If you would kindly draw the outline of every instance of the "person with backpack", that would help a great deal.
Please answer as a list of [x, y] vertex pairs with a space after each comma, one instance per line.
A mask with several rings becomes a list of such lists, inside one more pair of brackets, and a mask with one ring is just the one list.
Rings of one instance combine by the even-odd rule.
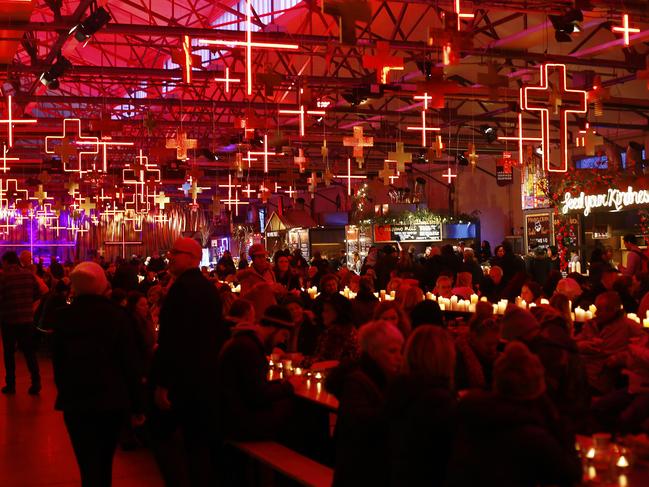
[[621, 263], [618, 268], [622, 274], [632, 277], [637, 276], [648, 271], [649, 271], [649, 258], [638, 246], [636, 236], [633, 234], [628, 234], [623, 237], [624, 246], [628, 252], [627, 257], [627, 265], [623, 266]]

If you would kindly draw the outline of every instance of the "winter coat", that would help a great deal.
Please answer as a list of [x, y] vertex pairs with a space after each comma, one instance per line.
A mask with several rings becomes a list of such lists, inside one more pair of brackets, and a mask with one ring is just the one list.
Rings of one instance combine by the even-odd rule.
[[333, 487], [350, 487], [367, 486], [378, 487], [388, 485], [388, 466], [387, 425], [382, 413], [387, 385], [387, 379], [377, 364], [368, 355], [362, 355], [359, 366], [353, 367], [343, 364], [333, 371], [327, 379], [325, 386], [328, 391], [335, 395], [340, 402], [335, 434], [336, 453]]
[[485, 487], [531, 487], [551, 485], [568, 486], [577, 484], [581, 479], [581, 465], [574, 448], [574, 438], [564, 434], [557, 414], [549, 400], [543, 397], [532, 401], [517, 401], [490, 393], [477, 392], [466, 395], [458, 404], [458, 431], [449, 465], [447, 486], [452, 487], [480, 486]]
[[218, 358], [216, 389], [220, 429], [224, 438], [239, 440], [259, 440], [276, 438], [292, 414], [293, 388], [289, 382], [267, 381], [268, 363], [263, 345], [254, 330], [243, 328], [234, 328], [232, 337], [225, 344]]
[[420, 486], [443, 486], [455, 429], [456, 402], [447, 380], [415, 374], [400, 376], [389, 386], [386, 397], [385, 413], [388, 422], [390, 457], [390, 485], [415, 487]]

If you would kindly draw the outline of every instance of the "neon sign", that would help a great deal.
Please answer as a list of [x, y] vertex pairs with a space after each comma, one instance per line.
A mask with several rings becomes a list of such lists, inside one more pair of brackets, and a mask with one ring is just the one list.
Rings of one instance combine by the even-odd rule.
[[561, 208], [562, 213], [566, 214], [571, 211], [582, 211], [584, 216], [588, 216], [592, 209], [601, 208], [609, 208], [609, 211], [619, 212], [630, 206], [649, 204], [649, 190], [635, 190], [629, 185], [626, 191], [613, 188], [608, 189], [607, 193], [588, 195], [582, 192], [577, 196], [573, 196], [569, 191], [565, 193]]

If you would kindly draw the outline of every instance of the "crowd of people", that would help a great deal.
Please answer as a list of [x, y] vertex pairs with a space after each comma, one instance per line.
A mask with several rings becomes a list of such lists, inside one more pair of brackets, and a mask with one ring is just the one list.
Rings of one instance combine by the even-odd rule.
[[[339, 364], [328, 370], [324, 387], [339, 399], [331, 458], [335, 486], [384, 485], [575, 485], [581, 481], [582, 467], [575, 446], [575, 435], [606, 431], [616, 435], [649, 432], [649, 345], [646, 332], [625, 314], [632, 311], [643, 317], [649, 308], [649, 276], [644, 256], [631, 235], [624, 238], [630, 254], [626, 267], [615, 268], [604, 250], [593, 253], [588, 274], [561, 275], [556, 249], [538, 249], [528, 259], [515, 255], [507, 241], [491, 252], [486, 241], [478, 248], [429, 247], [421, 257], [406, 249], [372, 247], [361, 264], [326, 260], [316, 254], [309, 263], [299, 252], [278, 251], [270, 258], [263, 245], [252, 245], [238, 267], [226, 252], [213, 271], [200, 267], [201, 247], [194, 239], [179, 238], [166, 255], [140, 261], [32, 264], [30, 254], [4, 253], [0, 278], [0, 309], [6, 378], [3, 394], [16, 394], [14, 354], [17, 346], [23, 351], [32, 378], [29, 394], [39, 394], [41, 383], [34, 347], [34, 328], [50, 347], [58, 396], [55, 407], [61, 411], [78, 461], [83, 486], [111, 486], [112, 457], [119, 444], [128, 449], [142, 443], [153, 450], [167, 485], [217, 485], [237, 466], [223, 450], [225, 441], [272, 439], [294, 444], [302, 427], [294, 390], [304, 378], [297, 376], [268, 381], [269, 356], [289, 356], [306, 368], [322, 362]], [[441, 297], [479, 295], [487, 298], [463, 324], [424, 297], [428, 290]], [[573, 321], [572, 310], [596, 305], [595, 318], [584, 323]], [[494, 316], [492, 304], [504, 298], [512, 302], [503, 316]], [[526, 309], [512, 304], [518, 296], [536, 306]], [[395, 300], [382, 300], [374, 294], [384, 289]], [[340, 293], [347, 286], [355, 294], [352, 300]], [[315, 285], [319, 293], [314, 298], [306, 291]], [[480, 263], [490, 264], [486, 276]]]

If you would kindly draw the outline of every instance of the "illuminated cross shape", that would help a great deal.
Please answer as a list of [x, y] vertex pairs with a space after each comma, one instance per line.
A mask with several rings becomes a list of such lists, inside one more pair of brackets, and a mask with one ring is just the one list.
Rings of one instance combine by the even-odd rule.
[[442, 175], [443, 178], [447, 178], [448, 182], [447, 184], [449, 185], [452, 183], [452, 179], [457, 177], [457, 174], [453, 174], [451, 171], [451, 169], [449, 166], [446, 173]]
[[265, 186], [265, 183], [262, 183], [259, 188], [259, 197], [262, 201], [263, 203], [267, 203], [268, 199], [269, 196], [271, 192], [269, 188]]
[[297, 191], [295, 190], [293, 190], [292, 185], [289, 185], [289, 189], [284, 191], [289, 197], [293, 198], [293, 195], [297, 194]]
[[79, 188], [79, 184], [71, 179], [70, 179], [66, 186], [68, 194], [71, 196], [75, 197], [77, 193]]
[[34, 215], [44, 227], [51, 227], [54, 223], [58, 229], [58, 215], [52, 208], [50, 203], [41, 204], [41, 208], [36, 211]]
[[202, 187], [198, 186], [197, 180], [193, 180], [192, 185], [190, 189], [190, 192], [192, 197], [192, 201], [195, 205], [197, 200], [198, 195], [202, 193], [204, 191], [202, 190], [211, 189], [208, 187]]
[[389, 167], [389, 162], [385, 160], [383, 169], [378, 172], [379, 177], [383, 180], [384, 184], [384, 185], [388, 186], [391, 182], [390, 177], [391, 177], [395, 174], [394, 170]]
[[299, 172], [302, 173], [304, 172], [306, 163], [307, 161], [306, 157], [304, 155], [304, 151], [301, 147], [298, 150], [298, 156], [294, 156], [294, 163], [298, 165], [299, 167]]
[[246, 205], [250, 203], [239, 200], [238, 195], [236, 190], [235, 193], [235, 198], [223, 199], [220, 201], [228, 206], [228, 209], [231, 211], [233, 204], [235, 207], [235, 215], [239, 216], [239, 206]]
[[478, 155], [476, 152], [475, 144], [474, 143], [470, 143], [468, 147], [469, 150], [467, 155], [469, 162], [472, 167], [472, 170], [474, 170], [478, 160]]
[[388, 73], [391, 71], [404, 71], [404, 65], [403, 58], [389, 55], [390, 47], [389, 43], [384, 41], [376, 41], [376, 54], [372, 56], [368, 55], [364, 55], [362, 59], [363, 65], [365, 68], [376, 69], [377, 78], [377, 82], [381, 84], [387, 84]]
[[524, 137], [523, 132], [523, 128], [522, 113], [519, 113], [518, 116], [517, 136], [499, 136], [497, 140], [513, 141], [517, 141], [518, 144], [519, 160], [522, 161], [525, 159], [524, 152], [524, 142], [543, 142], [543, 138], [535, 137]]
[[4, 180], [0, 179], [0, 208], [7, 208], [13, 200], [14, 206], [21, 201], [28, 201], [28, 190], [20, 189], [18, 185], [18, 180], [14, 179], [8, 179]]
[[[58, 136], [45, 136], [45, 152], [49, 154], [58, 154], [61, 158], [64, 172], [76, 172], [82, 175], [91, 171], [84, 169], [82, 159], [84, 155], [97, 155], [99, 151], [99, 139], [96, 137], [85, 137], [81, 135], [81, 119], [69, 119], [67, 118], [63, 120], [63, 128], [62, 135]], [[68, 125], [76, 126], [76, 137], [73, 144], [67, 135], [68, 131]], [[68, 167], [70, 157], [77, 155], [77, 168], [72, 168]], [[84, 150], [78, 151], [76, 146], [90, 146], [95, 148], [89, 150]], [[60, 144], [55, 146], [51, 143], [55, 140], [60, 140]]]
[[189, 192], [192, 186], [192, 185], [191, 181], [187, 181], [183, 183], [183, 184], [179, 189], [183, 191], [185, 197], [187, 197], [189, 196]]
[[413, 97], [413, 99], [418, 100], [422, 100], [424, 103], [424, 110], [428, 110], [429, 106], [429, 101], [433, 101], [431, 100], [435, 99], [426, 92], [422, 95], [417, 95]]
[[311, 177], [307, 179], [307, 183], [309, 184], [309, 189], [310, 193], [315, 194], [319, 180], [316, 172], [312, 172]]
[[396, 171], [405, 171], [405, 163], [412, 163], [412, 154], [404, 151], [404, 142], [397, 142], [395, 152], [389, 152], [387, 160], [391, 162], [396, 162]]
[[176, 156], [178, 160], [184, 160], [188, 159], [187, 153], [188, 149], [195, 149], [197, 146], [197, 139], [188, 139], [186, 132], [178, 131], [175, 138], [166, 140], [166, 148], [168, 149], [175, 148], [177, 152], [177, 156]]
[[282, 186], [281, 186], [276, 182], [274, 184], [274, 193], [278, 193], [280, 191], [278, 190], [282, 188]]
[[43, 190], [43, 185], [39, 183], [37, 190], [34, 194], [34, 198], [39, 202], [39, 205], [43, 205], [44, 200], [49, 199], [53, 199], [50, 197], [48, 197], [47, 192]]
[[437, 135], [436, 138], [433, 148], [435, 152], [435, 156], [440, 159], [443, 155], [443, 151], [445, 147], [441, 135]]
[[225, 67], [225, 78], [214, 78], [214, 81], [223, 82], [225, 83], [225, 92], [228, 93], [230, 92], [230, 84], [233, 83], [237, 83], [241, 82], [241, 80], [237, 78], [230, 78], [230, 71], [229, 67]]
[[343, 137], [343, 145], [347, 147], [353, 147], [353, 155], [360, 168], [364, 160], [363, 151], [363, 147], [372, 147], [374, 144], [373, 137], [365, 137], [363, 133], [363, 126], [353, 126], [353, 137]]
[[232, 176], [229, 172], [228, 174], [228, 184], [221, 184], [217, 186], [220, 188], [228, 188], [228, 199], [232, 199], [232, 189], [240, 187], [240, 185], [235, 182], [233, 185]]
[[[567, 88], [566, 77], [566, 66], [562, 64], [545, 64], [540, 67], [540, 85], [536, 87], [528, 86], [521, 88], [521, 106], [524, 110], [541, 112], [541, 130], [543, 167], [549, 172], [568, 172], [568, 114], [573, 113], [585, 114], [588, 108], [587, 99], [587, 92], [583, 90], [571, 90]], [[565, 99], [561, 104], [559, 112], [560, 120], [560, 151], [553, 150], [551, 145], [550, 128], [550, 113], [548, 101], [533, 101], [531, 97], [540, 98], [545, 96], [546, 100], [551, 99], [553, 88], [549, 85], [549, 70], [557, 71], [558, 75], [558, 81], [556, 89], [560, 95], [567, 94], [577, 98], [577, 102], [571, 107], [566, 107]]]
[[591, 156], [595, 155], [595, 151], [596, 147], [602, 145], [604, 142], [604, 138], [598, 134], [595, 130], [591, 128], [589, 123], [586, 123], [585, 129], [578, 131], [580, 135], [576, 137], [576, 147], [584, 147], [585, 151], [585, 154]]
[[290, 114], [299, 116], [300, 135], [302, 138], [305, 134], [305, 114], [309, 115], [324, 116], [327, 114], [324, 110], [305, 110], [304, 106], [301, 104], [298, 110], [279, 110], [279, 114]]
[[366, 179], [367, 176], [363, 175], [352, 175], [351, 170], [351, 160], [352, 159], [348, 158], [347, 163], [347, 175], [335, 175], [334, 178], [341, 179], [347, 179], [347, 193], [350, 197], [352, 193], [352, 179]]
[[2, 173], [7, 173], [10, 169], [7, 164], [8, 161], [18, 161], [19, 159], [20, 158], [7, 157], [7, 155], [9, 150], [6, 145], [3, 144], [3, 153], [2, 158], [0, 158], [2, 162], [2, 166], [0, 166], [0, 171], [4, 172]]
[[264, 151], [248, 151], [248, 157], [255, 155], [262, 156], [264, 157], [264, 172], [267, 173], [268, 171], [268, 156], [274, 156], [278, 155], [274, 152], [268, 152], [268, 136], [266, 133], [264, 136]]
[[461, 0], [454, 0], [454, 11], [457, 16], [457, 30], [460, 31], [461, 29], [461, 19], [463, 18], [468, 19], [472, 19], [476, 16], [472, 13], [470, 14], [466, 13], [463, 13], [461, 9]]
[[127, 147], [135, 145], [133, 142], [121, 142], [113, 141], [109, 139], [103, 139], [98, 142], [98, 146], [101, 146], [102, 150], [102, 167], [98, 168], [93, 166], [93, 169], [102, 172], [108, 172], [108, 159], [107, 155], [108, 147]]
[[622, 18], [622, 26], [616, 26], [612, 28], [613, 32], [619, 33], [623, 33], [624, 45], [629, 47], [630, 42], [629, 33], [639, 33], [641, 29], [637, 28], [630, 28], [629, 23], [629, 18], [628, 14], [624, 14]]
[[252, 75], [253, 70], [252, 63], [252, 48], [283, 49], [298, 50], [299, 46], [295, 44], [265, 43], [257, 42], [252, 42], [252, 13], [251, 0], [246, 0], [246, 41], [218, 40], [199, 40], [199, 44], [204, 45], [216, 45], [228, 47], [245, 47], [247, 86], [247, 96], [252, 95], [252, 84], [253, 86]]
[[13, 133], [13, 128], [14, 124], [30, 124], [37, 123], [37, 120], [33, 119], [19, 119], [17, 120], [13, 118], [12, 105], [12, 97], [10, 94], [7, 98], [7, 118], [0, 120], [0, 123], [7, 124], [8, 130], [8, 144], [10, 148], [13, 147], [14, 142]]
[[200, 56], [192, 54], [191, 42], [189, 36], [186, 35], [182, 37], [181, 45], [181, 49], [177, 50], [177, 49], [172, 50], [171, 56], [173, 62], [182, 67], [182, 79], [184, 83], [190, 84], [192, 81], [192, 69], [194, 65], [198, 65], [202, 62]]
[[250, 184], [248, 183], [245, 190], [244, 188], [241, 192], [246, 194], [249, 199], [253, 193], [254, 194], [256, 191], [252, 189]]
[[510, 174], [512, 171], [513, 166], [518, 162], [512, 159], [512, 154], [509, 152], [503, 152], [502, 157], [498, 162], [502, 165], [503, 169], [503, 172]]
[[87, 216], [89, 216], [91, 211], [96, 209], [96, 203], [92, 201], [92, 199], [87, 197], [85, 198], [84, 198], [82, 202], [78, 205], [79, 209], [85, 212]]
[[166, 205], [170, 203], [170, 199], [169, 197], [165, 195], [164, 191], [160, 191], [162, 192], [157, 193], [154, 200], [156, 204], [157, 204], [159, 209], [164, 210]]
[[247, 155], [245, 158], [242, 158], [242, 161], [244, 161], [248, 163], [248, 168], [250, 168], [252, 162], [256, 162], [258, 159], [251, 156], [249, 151]]
[[426, 111], [425, 109], [421, 111], [422, 126], [407, 126], [406, 129], [413, 131], [422, 131], [422, 142], [421, 146], [426, 148], [427, 142], [427, 135], [426, 137], [427, 132], [433, 132], [442, 130], [438, 127], [428, 127], [426, 121]]

